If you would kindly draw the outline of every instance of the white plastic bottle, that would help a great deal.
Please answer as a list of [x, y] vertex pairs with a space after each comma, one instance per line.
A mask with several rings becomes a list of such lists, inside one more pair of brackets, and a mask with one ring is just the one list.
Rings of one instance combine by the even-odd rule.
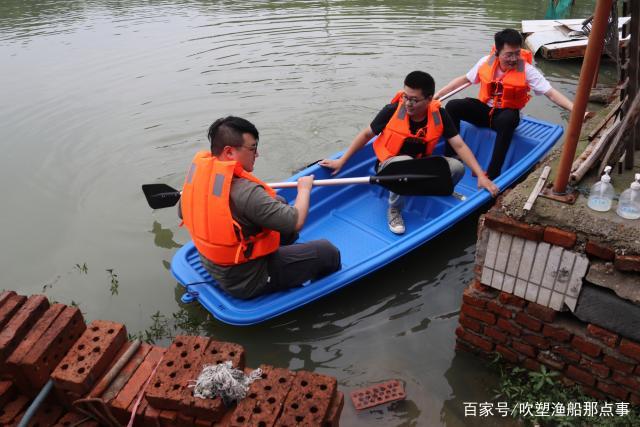
[[604, 172], [606, 172], [602, 175], [601, 180], [593, 185], [588, 200], [588, 207], [596, 211], [605, 212], [611, 209], [613, 199], [615, 195], [615, 191], [610, 182], [611, 178], [609, 175], [612, 167], [606, 166]]
[[631, 182], [630, 188], [626, 189], [620, 196], [618, 204], [617, 213], [620, 217], [627, 219], [636, 219], [640, 218], [640, 173], [635, 174], [635, 181]]

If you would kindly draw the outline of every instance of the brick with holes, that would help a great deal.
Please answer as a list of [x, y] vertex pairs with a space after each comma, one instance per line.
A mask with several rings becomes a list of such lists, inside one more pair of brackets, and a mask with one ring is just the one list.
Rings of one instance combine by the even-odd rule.
[[324, 427], [339, 427], [339, 421], [344, 404], [344, 394], [339, 390], [333, 399], [322, 425]]
[[283, 407], [282, 413], [276, 422], [275, 426], [287, 426], [300, 424], [311, 425], [320, 425], [326, 414], [336, 391], [337, 386], [336, 379], [328, 376], [302, 371], [297, 371], [290, 391], [288, 394]]
[[146, 391], [146, 396], [149, 403], [158, 409], [177, 410], [183, 410], [182, 400], [184, 391], [191, 380], [195, 379], [200, 371], [199, 363], [209, 342], [208, 338], [196, 336], [177, 336], [166, 351], [164, 357]]
[[0, 369], [4, 370], [6, 361], [19, 344], [25, 337], [29, 331], [48, 309], [49, 305], [48, 299], [43, 295], [32, 295], [27, 300], [17, 311], [0, 332]]
[[[219, 364], [231, 360], [233, 368], [244, 369], [244, 348], [238, 344], [214, 341], [212, 339], [207, 346], [194, 372], [195, 374], [192, 379], [195, 380], [205, 366], [210, 365]], [[208, 399], [197, 398], [193, 396], [193, 388], [189, 387], [183, 388], [183, 398], [181, 404], [182, 411], [196, 417], [214, 421], [220, 420], [225, 411], [225, 407], [220, 397]]]
[[127, 334], [125, 326], [119, 323], [100, 320], [94, 320], [63, 359], [52, 373], [51, 377], [54, 381], [55, 386], [60, 389], [81, 395], [87, 394], [95, 383], [105, 371], [127, 340]]
[[[14, 352], [7, 362], [16, 374], [24, 378], [26, 382], [17, 381], [17, 385], [23, 393], [33, 396], [45, 385], [53, 371], [65, 355], [80, 337], [86, 329], [83, 317], [79, 309], [75, 307], [69, 307], [59, 304], [54, 304], [43, 316], [31, 332]], [[43, 332], [47, 323], [50, 323]]]

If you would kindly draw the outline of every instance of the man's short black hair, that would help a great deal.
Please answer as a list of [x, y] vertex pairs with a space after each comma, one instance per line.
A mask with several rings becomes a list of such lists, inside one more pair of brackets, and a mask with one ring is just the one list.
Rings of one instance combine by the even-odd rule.
[[210, 127], [207, 135], [210, 142], [211, 153], [216, 156], [221, 153], [225, 146], [230, 146], [235, 147], [242, 146], [244, 142], [243, 137], [243, 133], [250, 133], [257, 141], [260, 137], [257, 129], [252, 123], [245, 119], [233, 116], [229, 116], [216, 120]]
[[523, 42], [521, 34], [517, 30], [513, 29], [505, 29], [498, 32], [494, 34], [494, 41], [497, 54], [501, 51], [505, 44], [512, 46], [516, 46], [521, 47]]
[[435, 89], [435, 82], [433, 78], [430, 74], [422, 71], [413, 71], [407, 75], [404, 81], [404, 85], [413, 89], [420, 89], [422, 92], [424, 97], [428, 98], [434, 95]]

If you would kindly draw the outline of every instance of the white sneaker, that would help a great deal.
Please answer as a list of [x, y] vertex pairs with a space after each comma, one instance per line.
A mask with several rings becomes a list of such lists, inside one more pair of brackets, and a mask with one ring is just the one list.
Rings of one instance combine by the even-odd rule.
[[396, 234], [405, 234], [405, 228], [404, 221], [402, 217], [400, 209], [395, 207], [390, 207], [387, 212], [387, 218], [390, 231]]

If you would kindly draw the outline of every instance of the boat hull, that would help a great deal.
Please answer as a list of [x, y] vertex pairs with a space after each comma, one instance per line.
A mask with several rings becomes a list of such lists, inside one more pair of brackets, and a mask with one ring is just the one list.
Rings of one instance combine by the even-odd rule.
[[[245, 300], [233, 298], [218, 287], [203, 267], [193, 243], [189, 242], [176, 253], [172, 261], [171, 270], [174, 276], [187, 290], [183, 298], [185, 302], [196, 300], [219, 320], [234, 325], [247, 325], [259, 323], [307, 304], [350, 284], [402, 256], [448, 229], [489, 201], [491, 197], [488, 191], [477, 189], [477, 180], [466, 167], [464, 178], [456, 185], [454, 196], [422, 196], [406, 197], [403, 209], [406, 231], [404, 235], [395, 235], [389, 231], [386, 219], [388, 191], [376, 185], [355, 185], [340, 187], [314, 187], [311, 196], [311, 208], [304, 228], [300, 234], [300, 242], [323, 238], [332, 242], [341, 252], [342, 270], [298, 288]], [[562, 135], [562, 127], [523, 116], [510, 146], [501, 175], [494, 182], [502, 189], [509, 187], [528, 171], [546, 154]], [[488, 167], [496, 133], [488, 129], [478, 128], [463, 122], [461, 134], [484, 168]], [[337, 177], [365, 176], [374, 174], [375, 156], [370, 143], [353, 156]], [[301, 176], [314, 174], [316, 179], [330, 178], [330, 173], [324, 168], [315, 165], [301, 171], [289, 179], [294, 180]], [[295, 199], [295, 189], [285, 189], [278, 192], [289, 201]], [[444, 142], [440, 141], [435, 154], [443, 152]]]

